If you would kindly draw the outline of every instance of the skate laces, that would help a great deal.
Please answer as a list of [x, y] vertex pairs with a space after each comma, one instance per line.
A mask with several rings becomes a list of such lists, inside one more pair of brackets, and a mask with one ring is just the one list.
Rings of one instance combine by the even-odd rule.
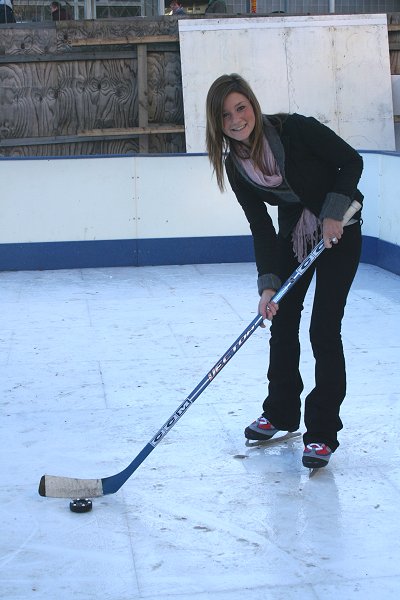
[[262, 415], [250, 424], [245, 430], [245, 437], [249, 440], [257, 440], [262, 441], [268, 440], [274, 436], [278, 431], [270, 421]]
[[322, 443], [318, 443], [314, 442], [316, 443], [311, 443], [306, 445], [304, 449], [305, 454], [306, 453], [315, 453], [316, 455], [320, 455], [325, 456], [330, 455], [332, 451], [331, 450], [326, 444]]
[[254, 423], [258, 428], [266, 430], [272, 430], [276, 429], [269, 421], [269, 420], [262, 416], [260, 416]]

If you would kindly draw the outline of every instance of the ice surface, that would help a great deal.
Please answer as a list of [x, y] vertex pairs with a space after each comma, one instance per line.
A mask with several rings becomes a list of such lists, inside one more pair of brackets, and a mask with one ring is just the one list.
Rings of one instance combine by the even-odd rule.
[[[341, 411], [345, 427], [340, 436], [341, 445], [327, 468], [311, 479], [301, 463], [302, 441], [300, 436], [263, 446], [245, 446], [243, 428], [259, 414], [265, 392], [269, 331], [258, 329], [117, 494], [93, 500], [93, 510], [85, 514], [71, 513], [68, 500], [39, 497], [37, 489], [43, 473], [84, 478], [103, 478], [122, 470], [141, 450], [255, 316], [257, 306], [256, 273], [254, 264], [212, 265], [0, 273], [1, 475], [0, 597], [9, 600], [99, 600], [353, 600], [397, 600], [400, 596], [400, 479], [398, 431], [400, 420], [400, 278], [376, 267], [361, 265], [350, 295], [343, 327], [348, 369], [348, 395]], [[307, 392], [312, 384], [313, 362], [307, 336], [310, 305], [307, 301], [302, 328], [302, 371]]]

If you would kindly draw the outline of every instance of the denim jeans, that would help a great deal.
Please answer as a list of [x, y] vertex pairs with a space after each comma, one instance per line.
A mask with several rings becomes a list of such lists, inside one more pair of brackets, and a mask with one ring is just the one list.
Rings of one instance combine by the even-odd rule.
[[[268, 395], [263, 405], [263, 414], [279, 430], [294, 431], [299, 428], [301, 416], [301, 394], [303, 390], [303, 382], [299, 369], [300, 353], [299, 330], [304, 299], [315, 272], [315, 290], [309, 332], [315, 363], [315, 386], [305, 399], [304, 412], [305, 433], [303, 437], [304, 443], [323, 442], [335, 451], [339, 445], [336, 433], [343, 427], [339, 414], [346, 392], [346, 372], [341, 333], [341, 325], [348, 294], [359, 264], [361, 249], [361, 228], [358, 222], [345, 227], [341, 240], [330, 249], [326, 249], [280, 302], [278, 312], [271, 323], [270, 358], [268, 373]], [[283, 282], [289, 277], [299, 264], [293, 253], [291, 240], [278, 236], [280, 263], [280, 276]]]
[[0, 6], [0, 23], [15, 23], [16, 21], [13, 11], [9, 6], [3, 4], [1, 5]]

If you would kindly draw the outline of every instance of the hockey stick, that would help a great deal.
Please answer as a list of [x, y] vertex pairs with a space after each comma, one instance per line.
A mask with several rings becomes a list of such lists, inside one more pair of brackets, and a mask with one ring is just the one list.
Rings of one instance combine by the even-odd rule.
[[[257, 315], [230, 347], [165, 423], [161, 428], [139, 453], [133, 461], [122, 471], [114, 475], [100, 479], [82, 479], [59, 476], [42, 475], [38, 489], [40, 496], [64, 498], [90, 498], [99, 497], [117, 492], [194, 402], [228, 362], [249, 338], [263, 321], [262, 315]], [[279, 302], [302, 275], [324, 250], [324, 243], [322, 239], [271, 299], [275, 302]], [[362, 206], [354, 200], [342, 220], [345, 225]]]

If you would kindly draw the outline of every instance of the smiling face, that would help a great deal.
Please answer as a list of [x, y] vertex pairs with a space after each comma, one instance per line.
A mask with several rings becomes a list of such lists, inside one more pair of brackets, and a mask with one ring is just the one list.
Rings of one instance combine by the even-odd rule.
[[222, 129], [224, 134], [228, 137], [240, 142], [250, 145], [249, 138], [254, 129], [256, 121], [255, 114], [251, 103], [243, 94], [236, 92], [231, 92], [225, 99], [223, 104], [222, 119]]

